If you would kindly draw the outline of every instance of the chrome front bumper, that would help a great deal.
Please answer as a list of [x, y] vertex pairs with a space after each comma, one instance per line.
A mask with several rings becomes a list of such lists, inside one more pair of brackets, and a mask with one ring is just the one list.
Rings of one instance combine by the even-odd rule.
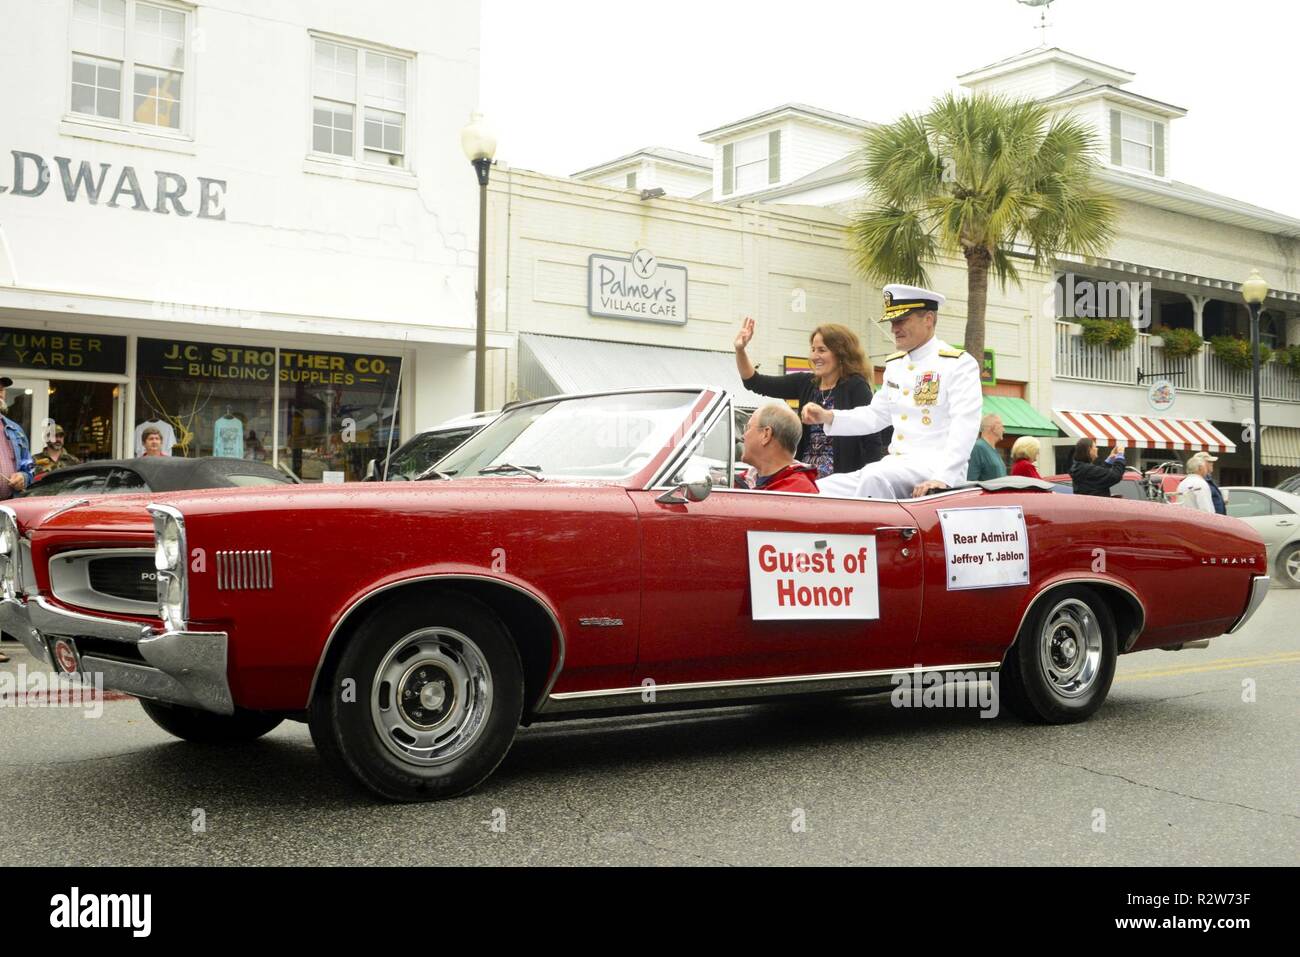
[[107, 642], [121, 642], [128, 656], [133, 648], [143, 663], [106, 656], [110, 652], [78, 649], [84, 673], [102, 674], [105, 689], [228, 715], [235, 711], [227, 675], [227, 634], [223, 632], [158, 631], [148, 626], [77, 613], [57, 607], [38, 595], [29, 601], [7, 598], [0, 599], [0, 628], [17, 638], [40, 662], [53, 669], [47, 639], [60, 637], [101, 639]]

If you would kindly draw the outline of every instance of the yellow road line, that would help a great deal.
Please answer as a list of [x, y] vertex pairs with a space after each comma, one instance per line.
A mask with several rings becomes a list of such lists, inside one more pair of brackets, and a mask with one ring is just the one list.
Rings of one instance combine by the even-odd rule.
[[1163, 669], [1155, 669], [1118, 675], [1113, 679], [1117, 682], [1167, 676], [1227, 670], [1246, 667], [1265, 666], [1289, 663], [1300, 663], [1300, 652], [1286, 652], [1270, 655], [1236, 659], [1219, 659], [1201, 664]]

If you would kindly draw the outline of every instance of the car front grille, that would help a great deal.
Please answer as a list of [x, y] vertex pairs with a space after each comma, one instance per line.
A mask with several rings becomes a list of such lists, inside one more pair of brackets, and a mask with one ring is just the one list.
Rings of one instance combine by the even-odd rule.
[[157, 600], [156, 572], [153, 557], [141, 556], [105, 557], [91, 559], [88, 564], [88, 575], [90, 586], [94, 591], [124, 599], [152, 603]]

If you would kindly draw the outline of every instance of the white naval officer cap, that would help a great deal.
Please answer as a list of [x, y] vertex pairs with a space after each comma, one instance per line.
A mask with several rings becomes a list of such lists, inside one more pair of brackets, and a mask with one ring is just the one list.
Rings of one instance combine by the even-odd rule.
[[884, 287], [884, 313], [880, 321], [891, 321], [905, 317], [911, 311], [917, 309], [937, 310], [945, 301], [946, 297], [939, 293], [916, 286], [901, 284], [889, 284]]

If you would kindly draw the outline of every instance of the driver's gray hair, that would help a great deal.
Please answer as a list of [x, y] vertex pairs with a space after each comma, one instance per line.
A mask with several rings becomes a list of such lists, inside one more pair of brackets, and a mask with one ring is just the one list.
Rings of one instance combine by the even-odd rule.
[[802, 437], [802, 425], [798, 416], [787, 404], [773, 402], [760, 407], [757, 412], [756, 428], [770, 427], [773, 431], [773, 435], [777, 442], [793, 456], [796, 452]]

